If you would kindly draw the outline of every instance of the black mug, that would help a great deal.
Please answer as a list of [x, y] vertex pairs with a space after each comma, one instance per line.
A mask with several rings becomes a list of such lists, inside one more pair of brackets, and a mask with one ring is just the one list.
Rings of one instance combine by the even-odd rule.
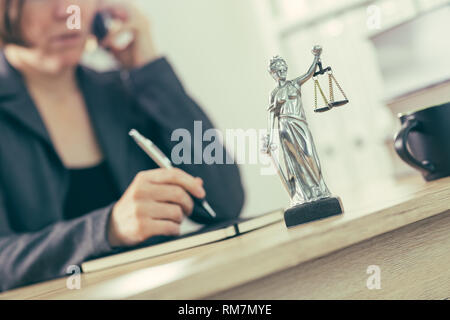
[[399, 116], [402, 124], [402, 128], [395, 138], [395, 149], [400, 158], [408, 164], [421, 172], [426, 181], [430, 181], [442, 178], [450, 175], [450, 102], [441, 105], [430, 107], [417, 111]]

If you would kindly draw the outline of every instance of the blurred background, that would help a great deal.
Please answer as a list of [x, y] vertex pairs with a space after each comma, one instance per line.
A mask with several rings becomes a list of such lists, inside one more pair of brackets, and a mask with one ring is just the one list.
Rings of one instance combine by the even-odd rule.
[[[322, 114], [314, 113], [314, 84], [310, 80], [303, 88], [303, 102], [321, 161], [325, 179], [332, 192], [343, 199], [360, 196], [356, 192], [380, 181], [394, 181], [410, 174], [419, 175], [398, 160], [393, 151], [392, 140], [399, 126], [396, 114], [450, 101], [450, 42], [447, 34], [450, 30], [450, 1], [438, 0], [238, 0], [135, 0], [134, 2], [150, 17], [155, 42], [160, 51], [167, 56], [190, 94], [206, 111], [219, 129], [266, 129], [269, 94], [277, 86], [267, 71], [270, 58], [275, 55], [281, 55], [288, 61], [290, 79], [304, 74], [314, 60], [310, 50], [316, 43], [323, 46], [322, 64], [332, 66], [335, 75], [351, 102], [344, 107]], [[261, 175], [261, 167], [268, 161], [258, 154], [260, 164], [241, 164], [241, 171], [247, 191], [247, 200], [243, 215], [252, 216], [288, 206], [289, 199], [277, 175]], [[84, 61], [99, 69], [111, 68], [111, 62], [104, 52], [88, 53]], [[328, 94], [328, 83], [325, 75], [321, 80], [322, 88]]]

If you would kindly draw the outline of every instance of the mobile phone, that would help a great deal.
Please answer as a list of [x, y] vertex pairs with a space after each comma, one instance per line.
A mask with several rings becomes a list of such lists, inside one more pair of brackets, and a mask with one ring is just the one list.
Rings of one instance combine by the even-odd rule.
[[[109, 12], [105, 11], [100, 11], [95, 15], [92, 26], [92, 32], [96, 37], [99, 43], [100, 43], [105, 39], [108, 34], [111, 27], [116, 22]], [[127, 48], [135, 39], [133, 32], [125, 30], [118, 33], [114, 38], [113, 42], [116, 49], [123, 50]]]
[[97, 12], [93, 20], [92, 28], [92, 32], [96, 37], [99, 42], [100, 42], [107, 36], [108, 32], [108, 30], [107, 21], [111, 19], [111, 16], [106, 12]]

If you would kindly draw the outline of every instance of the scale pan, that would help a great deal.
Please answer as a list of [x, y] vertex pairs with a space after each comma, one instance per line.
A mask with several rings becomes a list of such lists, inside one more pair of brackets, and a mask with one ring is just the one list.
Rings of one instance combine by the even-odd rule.
[[330, 108], [337, 107], [339, 107], [345, 105], [350, 101], [348, 100], [340, 100], [342, 101], [337, 101], [329, 103]]
[[330, 106], [324, 106], [326, 107], [316, 108], [314, 111], [314, 112], [318, 113], [322, 113], [330, 110], [333, 108]]

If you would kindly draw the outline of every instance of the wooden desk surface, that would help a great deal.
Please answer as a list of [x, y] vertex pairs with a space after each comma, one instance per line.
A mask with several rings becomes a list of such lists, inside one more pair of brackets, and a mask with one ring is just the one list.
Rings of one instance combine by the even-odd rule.
[[251, 282], [312, 261], [351, 246], [431, 217], [450, 213], [450, 177], [426, 184], [419, 176], [400, 183], [391, 181], [381, 182], [342, 196], [346, 213], [342, 216], [316, 222], [287, 230], [282, 222], [239, 237], [175, 253], [101, 271], [82, 275], [81, 280], [81, 290], [67, 290], [65, 278], [11, 291], [0, 295], [0, 299], [186, 299], [195, 299], [209, 297]]

